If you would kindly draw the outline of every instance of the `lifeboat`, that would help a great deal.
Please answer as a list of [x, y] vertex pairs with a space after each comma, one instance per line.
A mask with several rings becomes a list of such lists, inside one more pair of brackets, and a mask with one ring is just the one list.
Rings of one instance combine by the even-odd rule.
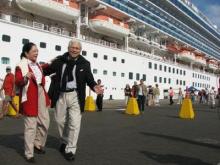
[[185, 50], [184, 50], [180, 52], [177, 57], [178, 59], [185, 62], [189, 62], [193, 61], [194, 62], [196, 60], [195, 55], [193, 52]]
[[199, 54], [195, 54], [195, 64], [198, 65], [205, 66], [206, 64], [206, 60], [205, 55]]
[[207, 66], [210, 68], [216, 70], [214, 69], [218, 69], [218, 62], [215, 60], [214, 60], [211, 59], [207, 61]]
[[17, 5], [23, 10], [34, 14], [46, 17], [68, 23], [72, 23], [72, 21], [78, 18], [80, 14], [79, 5], [74, 1], [76, 0], [63, 1], [65, 0], [16, 0]]
[[90, 19], [89, 20], [89, 26], [91, 29], [93, 31], [97, 33], [103, 34], [108, 36], [112, 36], [116, 38], [122, 38], [129, 35], [130, 31], [128, 24], [122, 22], [116, 19], [114, 19], [104, 15], [99, 15], [95, 16]]

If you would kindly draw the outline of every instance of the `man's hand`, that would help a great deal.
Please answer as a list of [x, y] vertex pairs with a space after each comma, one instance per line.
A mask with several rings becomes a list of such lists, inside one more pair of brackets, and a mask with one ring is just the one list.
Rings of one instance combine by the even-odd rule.
[[30, 79], [35, 76], [34, 75], [32, 72], [28, 72], [25, 77], [28, 77], [26, 78]]
[[98, 94], [103, 94], [103, 90], [104, 91], [102, 87], [104, 86], [100, 85], [96, 85], [94, 88], [95, 93]]

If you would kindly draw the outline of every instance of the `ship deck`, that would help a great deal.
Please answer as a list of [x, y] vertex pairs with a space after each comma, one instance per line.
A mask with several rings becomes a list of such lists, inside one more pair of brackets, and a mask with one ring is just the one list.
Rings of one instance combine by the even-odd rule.
[[[217, 109], [211, 109], [206, 105], [194, 105], [196, 115], [195, 120], [183, 120], [178, 118], [179, 105], [169, 106], [166, 101], [159, 107], [147, 107], [144, 115], [135, 116], [131, 116], [123, 114], [121, 105], [124, 101], [105, 101], [105, 107], [103, 112], [87, 112], [83, 114], [81, 131], [78, 143], [78, 148], [76, 160], [74, 162], [75, 165], [137, 165], [159, 165], [163, 164], [190, 165], [216, 165], [220, 160], [220, 130], [219, 132], [220, 121], [218, 117]], [[23, 120], [6, 117], [0, 121], [0, 164], [9, 165], [22, 165], [26, 163], [23, 157]], [[35, 155], [37, 164], [46, 165], [65, 165], [70, 163], [66, 161], [58, 151], [59, 144], [58, 133], [52, 110], [50, 110], [51, 120], [45, 155]]]

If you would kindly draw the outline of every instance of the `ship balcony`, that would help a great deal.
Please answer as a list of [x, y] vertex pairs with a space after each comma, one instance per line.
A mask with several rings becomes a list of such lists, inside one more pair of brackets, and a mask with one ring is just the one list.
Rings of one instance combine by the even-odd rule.
[[55, 20], [57, 20], [68, 23], [71, 23], [79, 17], [80, 13], [79, 6], [75, 1], [71, 0], [67, 3], [63, 3], [65, 2], [62, 0], [16, 0], [16, 2], [21, 9], [27, 12], [28, 12], [45, 17]]
[[167, 51], [167, 47], [166, 46], [159, 43], [155, 41], [151, 40], [148, 39], [144, 37], [138, 36], [132, 33], [130, 33], [129, 36], [130, 41], [137, 43], [139, 45], [147, 46], [152, 47], [165, 51]]
[[213, 60], [207, 62], [208, 69], [209, 68], [214, 69], [214, 70], [218, 69], [218, 65], [216, 61], [211, 61]]
[[89, 26], [91, 29], [93, 31], [97, 33], [103, 34], [109, 36], [116, 38], [121, 39], [126, 36], [128, 36], [130, 32], [128, 25], [122, 22], [111, 18], [107, 16], [101, 15], [99, 15], [94, 17], [89, 20]]

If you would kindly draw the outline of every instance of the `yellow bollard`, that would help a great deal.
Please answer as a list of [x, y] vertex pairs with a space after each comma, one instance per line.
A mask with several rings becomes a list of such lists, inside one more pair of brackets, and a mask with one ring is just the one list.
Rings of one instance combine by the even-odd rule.
[[[9, 103], [8, 112], [7, 114], [10, 116], [15, 116], [17, 113], [11, 105]], [[14, 96], [12, 100], [12, 101], [16, 106], [18, 110], [19, 108], [19, 96]]]
[[85, 110], [88, 111], [92, 112], [96, 111], [96, 106], [94, 100], [92, 96], [87, 96], [85, 103]]
[[131, 115], [139, 115], [140, 113], [138, 106], [138, 104], [136, 98], [131, 97], [128, 102], [128, 103], [125, 113]]
[[179, 115], [180, 118], [185, 119], [194, 119], [195, 116], [194, 111], [192, 105], [191, 99], [185, 98], [183, 101]]

